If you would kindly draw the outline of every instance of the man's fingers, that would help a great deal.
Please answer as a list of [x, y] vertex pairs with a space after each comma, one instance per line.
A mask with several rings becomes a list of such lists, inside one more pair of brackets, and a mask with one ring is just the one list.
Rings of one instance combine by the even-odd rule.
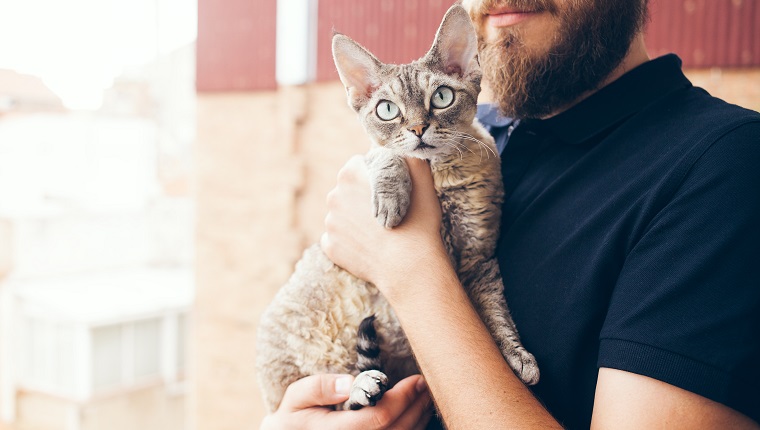
[[346, 430], [358, 428], [371, 430], [400, 429], [406, 430], [414, 428], [422, 414], [418, 411], [422, 411], [421, 407], [415, 409], [416, 413], [410, 413], [409, 418], [404, 421], [411, 423], [403, 427], [395, 425], [411, 408], [415, 406], [420, 397], [426, 397], [428, 393], [416, 391], [416, 382], [422, 377], [416, 374], [401, 381], [386, 393], [378, 404], [372, 407], [365, 407], [357, 411], [337, 412], [328, 414], [332, 420], [329, 428], [334, 429]]
[[407, 218], [414, 217], [422, 219], [440, 218], [441, 214], [440, 203], [437, 196], [430, 167], [426, 161], [407, 157], [406, 161], [409, 169], [412, 185], [411, 203]]
[[338, 404], [348, 399], [349, 391], [354, 378], [350, 375], [328, 374], [319, 374], [306, 377], [296, 381], [289, 385], [281, 402], [280, 409], [286, 411], [296, 411], [312, 407], [329, 406]]
[[413, 187], [416, 186], [422, 186], [427, 188], [433, 185], [431, 172], [429, 164], [424, 160], [413, 158], [407, 158], [406, 160], [410, 175]]
[[345, 163], [338, 173], [337, 182], [367, 182], [367, 170], [365, 157], [360, 155], [354, 155]]
[[420, 376], [415, 382], [415, 386], [416, 396], [411, 404], [393, 424], [388, 428], [395, 429], [408, 429], [421, 430], [425, 429], [432, 415], [432, 400], [426, 386], [424, 379]]
[[416, 430], [423, 430], [427, 429], [430, 422], [433, 416], [434, 412], [434, 408], [432, 402], [428, 404], [426, 412], [424, 412], [423, 416], [419, 419], [418, 423], [411, 429]]

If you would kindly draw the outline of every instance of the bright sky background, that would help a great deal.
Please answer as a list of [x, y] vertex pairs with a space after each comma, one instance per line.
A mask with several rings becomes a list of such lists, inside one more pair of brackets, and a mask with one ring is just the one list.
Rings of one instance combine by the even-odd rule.
[[55, 92], [60, 96], [67, 107], [73, 109], [97, 109], [102, 101], [102, 91], [112, 85], [113, 79], [127, 67], [148, 63], [157, 56], [192, 42], [196, 38], [197, 0], [0, 0], [0, 67], [38, 76]]

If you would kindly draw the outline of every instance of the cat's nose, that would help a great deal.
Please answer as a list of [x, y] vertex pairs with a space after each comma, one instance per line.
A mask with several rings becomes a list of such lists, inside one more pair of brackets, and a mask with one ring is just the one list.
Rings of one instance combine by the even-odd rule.
[[408, 127], [408, 130], [414, 133], [417, 137], [421, 137], [422, 135], [428, 127], [428, 124], [420, 123], [416, 124]]

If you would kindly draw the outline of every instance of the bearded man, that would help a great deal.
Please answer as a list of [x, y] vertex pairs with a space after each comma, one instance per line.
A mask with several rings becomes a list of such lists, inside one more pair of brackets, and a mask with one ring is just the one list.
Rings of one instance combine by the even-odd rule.
[[280, 410], [266, 419], [262, 428], [426, 428], [431, 394], [446, 425], [449, 429], [548, 428], [760, 428], [760, 168], [760, 115], [723, 102], [692, 86], [682, 73], [678, 57], [671, 55], [649, 60], [641, 33], [646, 19], [646, 0], [464, 0], [477, 30], [488, 103], [479, 106], [479, 117], [494, 137], [501, 152], [505, 190], [500, 240], [497, 253], [508, 302], [525, 347], [537, 357], [542, 379], [529, 389], [512, 373], [462, 290], [439, 237], [440, 211], [427, 165], [408, 159], [414, 188], [410, 210], [400, 227], [386, 231], [371, 218], [369, 186], [361, 159], [347, 163], [329, 202], [330, 215], [322, 245], [332, 261], [378, 286], [397, 312], [426, 380], [412, 376], [396, 385], [376, 407], [353, 412], [329, 412], [320, 407], [346, 400], [344, 377], [329, 374], [305, 378], [293, 384]]

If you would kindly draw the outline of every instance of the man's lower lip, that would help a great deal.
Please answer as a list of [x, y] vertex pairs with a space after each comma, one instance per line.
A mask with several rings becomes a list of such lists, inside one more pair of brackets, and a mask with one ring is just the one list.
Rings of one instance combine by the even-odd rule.
[[532, 16], [536, 15], [536, 12], [515, 12], [513, 13], [506, 13], [494, 14], [488, 15], [487, 21], [489, 26], [494, 27], [505, 27], [514, 25], [519, 23]]

